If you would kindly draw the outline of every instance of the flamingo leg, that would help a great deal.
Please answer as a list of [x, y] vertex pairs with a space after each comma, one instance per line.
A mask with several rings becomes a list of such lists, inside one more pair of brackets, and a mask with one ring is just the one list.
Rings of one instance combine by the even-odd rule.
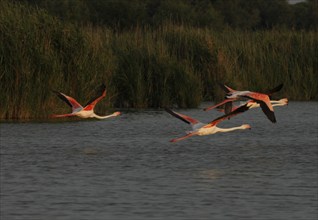
[[197, 135], [197, 133], [192, 133], [188, 134], [182, 137], [178, 138], [176, 138], [169, 141], [171, 142], [177, 142], [190, 137], [193, 136]]
[[57, 118], [66, 117], [70, 117], [75, 116], [75, 114], [69, 113], [70, 114], [64, 114], [57, 115], [55, 114], [49, 116], [52, 118]]

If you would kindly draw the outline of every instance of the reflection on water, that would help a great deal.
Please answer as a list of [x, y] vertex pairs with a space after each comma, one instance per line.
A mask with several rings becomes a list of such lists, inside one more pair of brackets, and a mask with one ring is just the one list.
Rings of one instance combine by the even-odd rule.
[[211, 180], [215, 180], [221, 177], [221, 171], [214, 169], [207, 169], [209, 170], [204, 170], [200, 172], [200, 176], [201, 178], [205, 178]]
[[[1, 123], [1, 219], [158, 219], [317, 219], [317, 186], [318, 174], [317, 159], [318, 127], [317, 102], [293, 102], [286, 106], [275, 109], [277, 124], [271, 124], [258, 108], [219, 124], [223, 127], [237, 126], [247, 122], [252, 126], [252, 130], [190, 138], [177, 143], [169, 143], [170, 139], [184, 135], [184, 131], [189, 129], [188, 125], [161, 111], [145, 111], [127, 112], [118, 118], [101, 121], [90, 120], [86, 121], [27, 123]], [[204, 122], [210, 121], [221, 114], [215, 111], [204, 112], [199, 109], [179, 110]]]

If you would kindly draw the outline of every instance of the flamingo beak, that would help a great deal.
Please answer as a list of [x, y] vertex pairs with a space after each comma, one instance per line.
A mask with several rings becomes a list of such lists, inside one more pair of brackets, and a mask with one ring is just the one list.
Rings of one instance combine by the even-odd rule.
[[247, 124], [242, 125], [246, 128], [244, 129], [248, 129], [251, 130], [251, 126], [248, 124]]

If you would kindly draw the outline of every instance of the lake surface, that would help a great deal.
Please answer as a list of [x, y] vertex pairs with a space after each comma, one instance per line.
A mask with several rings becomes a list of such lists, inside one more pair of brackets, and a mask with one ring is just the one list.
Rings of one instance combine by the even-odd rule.
[[[1, 220], [41, 220], [62, 220], [169, 219], [173, 220], [184, 219], [279, 219], [316, 220], [318, 216], [318, 102], [292, 102], [287, 106], [275, 108], [277, 123], [273, 124], [265, 116], [260, 109], [254, 109], [219, 124], [219, 127], [237, 126], [247, 123], [252, 126], [252, 130], [244, 130], [199, 137], [192, 137], [176, 143], [169, 143], [170, 139], [182, 136], [191, 127], [162, 110], [124, 111], [120, 117], [97, 121], [93, 120], [36, 122], [20, 123], [1, 123], [1, 198], [0, 202]], [[215, 111], [204, 112], [200, 109], [211, 103], [204, 103], [199, 109], [179, 109], [178, 111], [208, 123], [222, 113]]]

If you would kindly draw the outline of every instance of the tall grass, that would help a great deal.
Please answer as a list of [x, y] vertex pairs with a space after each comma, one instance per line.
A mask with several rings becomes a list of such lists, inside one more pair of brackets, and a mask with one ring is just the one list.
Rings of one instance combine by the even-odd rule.
[[281, 94], [288, 97], [292, 100], [313, 100], [318, 98], [318, 74], [317, 70], [318, 62], [318, 58], [317, 54], [318, 48], [318, 36], [317, 32], [288, 31], [280, 30], [273, 30], [271, 31], [245, 32], [232, 31], [220, 34], [214, 39], [218, 40], [217, 44], [222, 45], [219, 52], [222, 54], [222, 62], [218, 63], [223, 66], [227, 82], [235, 87], [248, 88], [252, 90], [265, 90], [281, 82], [285, 85]]
[[65, 24], [50, 16], [45, 12], [41, 10], [37, 10], [17, 4], [13, 4], [5, 1], [0, 1], [0, 37], [1, 41], [0, 48], [1, 88], [0, 92], [1, 106], [0, 118], [41, 118], [45, 117], [56, 108], [59, 104], [51, 93], [51, 89], [58, 89], [79, 99], [79, 101], [85, 101], [91, 93], [92, 89], [103, 81], [107, 82], [111, 71], [107, 61], [112, 59], [105, 59], [106, 51], [101, 54], [98, 53], [102, 47], [93, 45], [89, 36], [84, 35], [82, 30], [73, 25]]
[[[202, 91], [201, 78], [190, 60], [194, 58], [194, 54], [188, 54], [189, 50], [185, 47], [173, 43], [181, 40], [177, 38], [186, 34], [184, 32], [174, 33], [175, 29], [171, 27], [170, 32], [162, 29], [152, 31], [146, 28], [123, 33], [116, 37], [113, 45], [115, 54], [117, 58], [117, 68], [112, 78], [118, 93], [117, 102], [117, 106], [130, 107], [158, 107], [175, 103], [181, 107], [196, 107], [202, 100], [201, 89]], [[189, 32], [187, 37], [192, 37]], [[176, 48], [170, 46], [174, 44]], [[170, 34], [172, 39], [168, 38]], [[185, 50], [180, 52], [179, 50]]]
[[285, 86], [279, 94], [293, 100], [318, 100], [317, 82], [318, 48], [318, 33], [313, 31], [305, 32], [280, 30], [249, 32], [230, 30], [220, 32], [167, 23], [155, 29], [148, 27], [138, 27], [131, 30], [118, 33], [106, 28], [96, 27], [81, 27], [62, 22], [43, 11], [2, 0], [0, 6], [0, 76], [1, 83], [0, 94], [0, 119], [21, 118], [45, 118], [51, 113], [60, 113], [70, 110], [51, 93], [51, 89], [62, 91], [85, 103], [93, 93], [96, 86], [103, 82], [107, 84], [107, 98], [97, 105], [97, 111], [106, 111], [108, 107], [131, 107], [142, 108], [175, 105], [182, 107], [195, 107], [205, 100], [215, 100], [225, 96], [215, 82], [224, 82], [235, 88], [263, 91], [283, 82]]

